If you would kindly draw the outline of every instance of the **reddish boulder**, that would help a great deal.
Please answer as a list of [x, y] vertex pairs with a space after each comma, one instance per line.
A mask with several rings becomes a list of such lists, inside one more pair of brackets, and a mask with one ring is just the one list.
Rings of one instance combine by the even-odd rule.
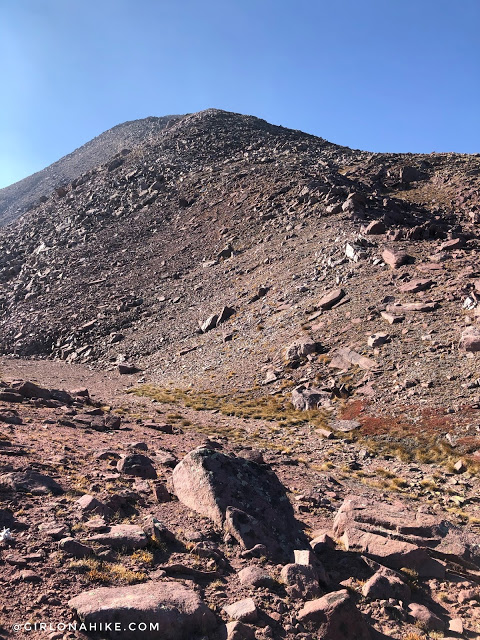
[[317, 305], [319, 309], [324, 310], [328, 310], [332, 308], [336, 304], [345, 296], [344, 290], [340, 288], [335, 289], [324, 295]]
[[391, 598], [405, 602], [410, 600], [411, 594], [410, 588], [401, 578], [399, 574], [382, 566], [363, 586], [362, 591], [363, 596], [372, 599], [387, 600]]
[[387, 305], [386, 310], [388, 313], [397, 314], [401, 314], [415, 312], [430, 312], [436, 310], [438, 307], [438, 302], [426, 301], [424, 302], [418, 302], [399, 304], [401, 303], [396, 303], [389, 305]]
[[439, 248], [439, 251], [448, 251], [461, 248], [466, 245], [465, 244], [465, 238], [461, 237], [456, 237], [458, 238], [453, 238], [442, 243]]
[[71, 537], [60, 539], [59, 544], [59, 548], [65, 553], [76, 558], [83, 558], [94, 555], [94, 552], [92, 548], [88, 546], [83, 544]]
[[47, 400], [51, 398], [51, 394], [50, 390], [40, 387], [34, 383], [27, 381], [22, 383], [18, 386], [15, 385], [16, 391], [26, 398], [37, 399], [42, 399]]
[[107, 545], [115, 549], [123, 549], [132, 550], [146, 547], [148, 543], [148, 537], [138, 525], [120, 524], [107, 528], [104, 532], [96, 534], [88, 539], [89, 542], [95, 542], [99, 544]]
[[238, 621], [234, 621], [226, 624], [226, 630], [227, 636], [226, 640], [255, 640], [255, 634], [254, 629]]
[[30, 493], [34, 495], [43, 495], [51, 493], [57, 495], [64, 493], [64, 489], [51, 477], [31, 470], [21, 471], [4, 474], [0, 476], [0, 487], [4, 487], [11, 490], [21, 492]]
[[351, 596], [347, 590], [342, 590], [329, 593], [321, 598], [307, 602], [297, 615], [297, 619], [308, 628], [313, 628], [320, 639], [324, 640], [367, 640], [371, 640], [371, 635], [367, 625], [362, 615], [356, 607]]
[[230, 456], [209, 448], [200, 447], [188, 453], [174, 469], [172, 478], [174, 491], [181, 502], [229, 531], [244, 549], [249, 549], [258, 544], [264, 544], [268, 550], [268, 555], [282, 559], [291, 557], [294, 549], [302, 545], [304, 539], [295, 520], [292, 507], [286, 495], [285, 489], [271, 469], [266, 465], [260, 465], [240, 457]]
[[480, 329], [473, 326], [468, 326], [462, 333], [460, 339], [459, 347], [464, 351], [472, 353], [476, 353], [480, 351]]
[[380, 235], [386, 233], [386, 226], [384, 222], [379, 220], [373, 220], [365, 227], [364, 232], [367, 235]]
[[405, 293], [417, 293], [428, 289], [433, 285], [433, 281], [429, 279], [414, 279], [404, 284], [399, 287], [400, 292]]
[[386, 248], [382, 253], [382, 257], [383, 261], [393, 269], [396, 269], [405, 264], [409, 262], [410, 256], [405, 252]]
[[275, 582], [274, 580], [265, 570], [258, 566], [249, 566], [239, 571], [238, 576], [241, 584], [256, 587], [271, 587]]
[[415, 511], [399, 500], [389, 503], [354, 497], [348, 497], [335, 516], [333, 530], [334, 537], [341, 539], [348, 549], [361, 552], [394, 569], [408, 567], [418, 572], [420, 576], [443, 578], [445, 574], [445, 561], [451, 560], [465, 567], [480, 568], [480, 554], [477, 538], [436, 515]]
[[[164, 640], [182, 640], [193, 637], [197, 634], [205, 634], [213, 630], [217, 625], [214, 613], [206, 606], [197, 593], [176, 582], [167, 582], [161, 581], [122, 587], [106, 587], [87, 591], [71, 599], [68, 604], [74, 610], [85, 625], [101, 624], [105, 630], [104, 636], [112, 640], [120, 636], [115, 630], [116, 622], [122, 630], [121, 634], [122, 640], [137, 640], [140, 636], [149, 640], [155, 640], [160, 637]], [[112, 622], [112, 629], [108, 630], [106, 625]]]

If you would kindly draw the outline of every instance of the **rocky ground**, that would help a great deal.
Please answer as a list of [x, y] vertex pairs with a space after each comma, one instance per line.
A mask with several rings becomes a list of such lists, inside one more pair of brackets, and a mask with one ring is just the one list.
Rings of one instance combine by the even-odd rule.
[[[141, 141], [134, 126], [131, 146], [56, 187], [42, 202], [0, 232], [0, 400], [2, 623], [5, 636], [15, 623], [147, 624], [161, 620], [163, 639], [309, 638], [314, 639], [480, 637], [480, 552], [478, 474], [480, 467], [479, 270], [480, 157], [454, 154], [374, 154], [345, 148], [250, 117], [211, 110], [154, 125]], [[82, 630], [38, 629], [39, 638], [85, 637]], [[137, 629], [117, 637], [149, 637]], [[24, 627], [16, 637], [30, 637]]]
[[[125, 625], [160, 621], [165, 638], [377, 638], [478, 637], [480, 630], [480, 533], [476, 533], [480, 520], [476, 477], [462, 464], [448, 471], [441, 463], [410, 463], [370, 451], [351, 437], [352, 420], [339, 419], [334, 436], [320, 425], [318, 414], [279, 430], [278, 420], [225, 415], [217, 409], [195, 409], [182, 403], [164, 403], [125, 391], [137, 388], [138, 376], [102, 373], [63, 363], [3, 361], [0, 397], [2, 474], [0, 480], [2, 499], [1, 524], [10, 531], [3, 535], [0, 608], [3, 632], [9, 638], [14, 624], [117, 623]], [[84, 632], [36, 628], [38, 638], [80, 638]], [[172, 607], [168, 619], [159, 617], [159, 609]], [[31, 637], [31, 632], [19, 631], [17, 637]], [[137, 631], [120, 637], [140, 637]]]

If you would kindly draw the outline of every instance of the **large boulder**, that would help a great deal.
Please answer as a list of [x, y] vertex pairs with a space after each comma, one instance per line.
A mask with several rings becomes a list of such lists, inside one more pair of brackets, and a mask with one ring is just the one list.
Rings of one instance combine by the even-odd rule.
[[393, 569], [409, 568], [418, 572], [421, 577], [443, 578], [445, 574], [445, 563], [451, 561], [475, 570], [480, 570], [480, 539], [472, 534], [465, 532], [435, 515], [411, 510], [404, 502], [396, 501], [391, 504], [378, 502], [353, 496], [346, 499], [335, 516], [333, 530], [335, 537], [341, 539], [347, 550], [360, 552]]
[[295, 563], [291, 563], [284, 566], [281, 571], [281, 579], [289, 596], [295, 599], [301, 599], [306, 600], [320, 597], [323, 593], [319, 584], [319, 575], [314, 566], [309, 564], [305, 565]]
[[293, 550], [302, 546], [306, 549], [306, 542], [294, 517], [294, 513], [283, 486], [270, 468], [239, 457], [230, 456], [208, 448], [200, 447], [188, 453], [175, 468], [173, 474], [173, 485], [175, 493], [180, 501], [195, 511], [207, 517], [230, 533], [245, 550], [259, 544], [267, 546], [267, 556], [289, 561], [293, 555]]
[[[68, 604], [74, 610], [85, 625], [103, 625], [103, 637], [115, 640], [137, 640], [139, 637], [152, 640], [184, 640], [192, 638], [197, 634], [206, 634], [217, 626], [215, 615], [205, 604], [197, 593], [176, 582], [149, 582], [132, 586], [120, 587], [105, 587], [85, 592], [71, 599]], [[111, 629], [105, 626], [111, 624]]]

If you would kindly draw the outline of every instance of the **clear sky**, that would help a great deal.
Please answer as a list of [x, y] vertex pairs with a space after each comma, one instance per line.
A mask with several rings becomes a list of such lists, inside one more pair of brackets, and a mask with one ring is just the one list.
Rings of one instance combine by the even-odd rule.
[[117, 123], [153, 115], [181, 114], [213, 107], [259, 116], [271, 122], [317, 134], [335, 143], [375, 151], [437, 151], [480, 152], [480, 0], [22, 0], [0, 0], [0, 188], [43, 168]]

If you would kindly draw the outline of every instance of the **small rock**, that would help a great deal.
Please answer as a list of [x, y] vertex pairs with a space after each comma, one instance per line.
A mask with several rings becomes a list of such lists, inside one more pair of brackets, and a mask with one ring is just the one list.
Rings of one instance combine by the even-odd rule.
[[327, 640], [347, 640], [355, 638], [355, 640], [371, 640], [371, 636], [365, 621], [355, 605], [351, 596], [348, 591], [346, 589], [326, 594], [321, 598], [307, 602], [297, 615], [298, 621], [306, 626], [314, 628], [318, 636]]
[[234, 621], [226, 624], [227, 640], [255, 640], [255, 634], [254, 630], [250, 627], [238, 621]]
[[442, 251], [448, 251], [461, 248], [466, 245], [465, 244], [465, 239], [462, 237], [457, 237], [446, 241], [440, 245], [439, 249], [440, 253]]
[[118, 366], [118, 372], [122, 375], [129, 375], [138, 373], [142, 370], [137, 367], [137, 366], [130, 364], [124, 363], [120, 363]]
[[239, 571], [238, 576], [241, 583], [245, 585], [256, 587], [271, 587], [275, 582], [271, 576], [263, 569], [257, 566], [249, 566]]
[[175, 467], [178, 461], [174, 455], [168, 451], [162, 450], [157, 450], [155, 453], [156, 462], [161, 465], [172, 468]]
[[86, 494], [77, 499], [76, 504], [83, 512], [88, 513], [92, 512], [95, 513], [102, 514], [106, 511], [106, 506], [100, 501], [93, 496], [88, 494]]
[[171, 501], [171, 496], [167, 488], [164, 483], [158, 481], [154, 482], [152, 487], [153, 491], [153, 495], [158, 503], [163, 503]]
[[335, 542], [326, 532], [315, 537], [310, 543], [312, 550], [317, 554], [326, 552], [326, 551], [335, 549]]
[[73, 556], [77, 558], [82, 558], [94, 555], [93, 549], [83, 544], [71, 537], [60, 540], [59, 544], [59, 548], [67, 554]]
[[363, 596], [372, 599], [383, 600], [387, 600], [391, 598], [405, 602], [410, 600], [411, 594], [410, 588], [395, 571], [382, 567], [363, 585], [362, 592]]
[[305, 550], [294, 550], [294, 560], [295, 564], [302, 565], [311, 565], [315, 561], [311, 549], [307, 549]]
[[382, 311], [380, 316], [390, 324], [397, 324], [403, 322], [405, 318], [404, 316], [386, 312]]
[[330, 401], [330, 394], [321, 390], [314, 388], [308, 388], [304, 385], [298, 385], [292, 392], [291, 401], [295, 409], [299, 411], [305, 411], [319, 408]]
[[390, 336], [389, 338], [388, 334], [382, 333], [377, 333], [370, 335], [367, 342], [368, 346], [373, 348], [381, 346], [385, 344], [390, 341]]
[[421, 623], [424, 628], [430, 631], [444, 631], [446, 627], [446, 624], [426, 607], [416, 603], [412, 603], [408, 605], [409, 614], [412, 618], [419, 623]]
[[252, 598], [246, 598], [224, 607], [224, 610], [230, 618], [243, 622], [255, 622], [258, 617], [258, 611], [254, 601]]
[[393, 269], [396, 269], [405, 264], [409, 261], [410, 257], [407, 253], [403, 251], [399, 251], [391, 249], [384, 249], [381, 256], [384, 262], [388, 265]]
[[23, 570], [20, 574], [21, 579], [25, 582], [36, 583], [42, 582], [42, 577], [32, 570]]
[[157, 479], [157, 474], [153, 465], [153, 461], [146, 456], [139, 454], [132, 454], [125, 457], [118, 461], [117, 466], [118, 471], [125, 474], [146, 479]]
[[286, 363], [290, 366], [294, 366], [298, 364], [309, 355], [315, 353], [318, 347], [317, 343], [310, 338], [303, 338], [305, 339], [298, 340], [289, 345], [285, 350], [284, 356]]
[[320, 597], [322, 593], [319, 583], [319, 577], [318, 573], [312, 565], [294, 564], [288, 564], [283, 567], [281, 571], [281, 580], [286, 586], [286, 591], [291, 597], [301, 599], [311, 599]]
[[318, 308], [325, 311], [330, 309], [342, 299], [345, 295], [344, 289], [338, 288], [340, 289], [335, 289], [326, 294], [318, 303]]
[[202, 333], [205, 333], [211, 330], [217, 326], [218, 316], [217, 314], [214, 314], [210, 316], [200, 325], [200, 329]]
[[146, 547], [148, 543], [148, 537], [138, 525], [120, 524], [108, 528], [105, 532], [96, 534], [88, 539], [89, 542], [95, 542], [101, 544], [107, 545], [115, 549], [123, 549], [132, 550]]
[[41, 531], [46, 535], [54, 539], [55, 540], [59, 540], [65, 536], [68, 532], [68, 526], [54, 522], [49, 523], [43, 523], [39, 525], [39, 531]]
[[449, 631], [459, 634], [463, 634], [464, 632], [463, 620], [460, 618], [454, 618], [449, 621]]
[[460, 339], [459, 346], [461, 350], [472, 353], [476, 353], [480, 351], [480, 329], [473, 326], [468, 326], [462, 333]]
[[431, 287], [433, 283], [433, 281], [429, 279], [415, 279], [400, 286], [399, 290], [404, 293], [417, 293], [421, 291], [425, 291]]
[[366, 235], [380, 235], [386, 233], [386, 227], [384, 222], [377, 220], [373, 220], [365, 227], [363, 232]]

